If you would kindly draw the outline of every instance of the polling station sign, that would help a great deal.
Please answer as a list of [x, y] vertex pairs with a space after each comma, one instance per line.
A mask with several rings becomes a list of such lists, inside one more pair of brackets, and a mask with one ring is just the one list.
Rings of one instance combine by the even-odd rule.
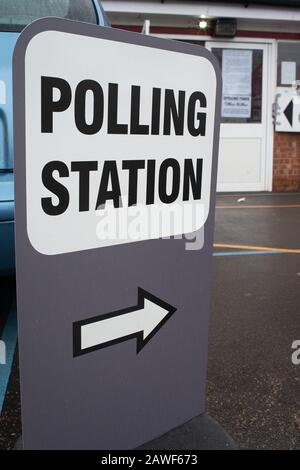
[[[216, 80], [214, 65], [204, 57], [113, 40], [71, 35], [62, 31], [46, 31], [32, 38], [26, 52], [25, 80], [27, 211], [27, 225], [30, 241], [39, 252], [50, 255], [193, 232], [203, 227], [208, 215], [210, 203]], [[177, 221], [172, 224], [160, 224], [160, 218], [166, 218], [173, 210]], [[130, 220], [140, 214], [139, 231], [135, 235]], [[124, 232], [113, 237], [114, 226], [120, 220]], [[70, 51], [77, 52], [70, 58]]]
[[25, 448], [48, 449], [93, 449], [134, 448], [204, 412], [208, 311], [220, 109], [220, 73], [213, 55], [202, 47], [87, 24], [51, 18], [37, 21], [23, 31], [16, 46], [14, 57], [14, 130], [17, 280], [23, 435]]

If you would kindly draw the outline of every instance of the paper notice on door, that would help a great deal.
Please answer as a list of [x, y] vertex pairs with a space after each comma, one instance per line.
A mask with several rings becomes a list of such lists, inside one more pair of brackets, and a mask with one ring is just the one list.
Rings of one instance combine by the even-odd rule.
[[293, 83], [296, 79], [296, 62], [288, 61], [284, 61], [282, 62], [281, 63], [281, 84], [284, 85], [292, 85]]
[[223, 95], [222, 104], [222, 116], [227, 117], [235, 117], [246, 118], [250, 117], [251, 113], [251, 96], [243, 95]]
[[251, 100], [252, 78], [252, 50], [230, 49], [223, 49], [222, 54], [222, 70], [223, 86], [222, 109], [222, 117], [226, 117], [249, 118], [251, 115]]

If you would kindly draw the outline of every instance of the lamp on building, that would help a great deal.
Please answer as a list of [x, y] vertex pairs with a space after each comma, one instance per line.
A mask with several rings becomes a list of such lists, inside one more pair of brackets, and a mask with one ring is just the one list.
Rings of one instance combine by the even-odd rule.
[[202, 14], [200, 18], [201, 18], [199, 22], [199, 27], [201, 30], [205, 30], [207, 28], [208, 24], [207, 20], [204, 18], [206, 18], [205, 15]]
[[208, 24], [206, 20], [203, 19], [199, 21], [199, 27], [201, 30], [205, 30], [206, 29]]

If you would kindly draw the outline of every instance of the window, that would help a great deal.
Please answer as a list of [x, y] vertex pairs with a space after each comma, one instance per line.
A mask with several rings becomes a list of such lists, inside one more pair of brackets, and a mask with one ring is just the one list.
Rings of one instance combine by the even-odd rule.
[[278, 42], [278, 50], [277, 73], [277, 86], [291, 86], [295, 80], [300, 80], [300, 50], [299, 43], [287, 42]]
[[1, 0], [0, 5], [0, 30], [5, 31], [20, 31], [28, 24], [37, 19], [48, 16], [53, 16], [83, 21], [91, 23], [97, 23], [97, 18], [93, 2], [90, 0]]
[[222, 71], [223, 86], [221, 118], [221, 123], [261, 123], [262, 97], [262, 79], [263, 51], [258, 49], [244, 49], [216, 48], [212, 47], [212, 51], [218, 60]]

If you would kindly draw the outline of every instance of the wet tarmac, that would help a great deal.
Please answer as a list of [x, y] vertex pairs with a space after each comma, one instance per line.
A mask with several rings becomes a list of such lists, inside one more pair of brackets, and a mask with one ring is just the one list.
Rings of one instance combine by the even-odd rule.
[[[300, 194], [236, 194], [218, 196], [216, 218], [210, 329], [207, 386], [207, 412], [221, 424], [241, 448], [256, 449], [300, 449], [300, 366], [292, 363], [292, 342], [300, 337]], [[18, 361], [16, 351], [0, 417], [0, 449], [11, 449], [21, 431]], [[4, 330], [14, 295], [14, 279], [0, 279], [0, 337]]]

